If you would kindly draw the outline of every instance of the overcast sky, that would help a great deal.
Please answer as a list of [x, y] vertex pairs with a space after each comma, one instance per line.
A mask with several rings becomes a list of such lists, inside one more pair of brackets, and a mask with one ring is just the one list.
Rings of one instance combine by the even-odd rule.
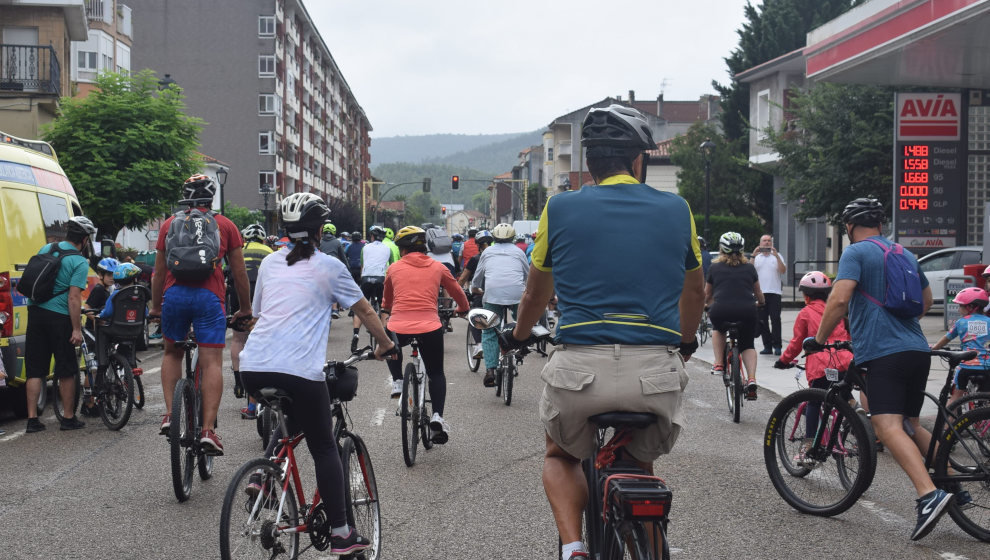
[[639, 99], [655, 99], [662, 89], [666, 100], [691, 100], [712, 92], [711, 80], [728, 81], [723, 59], [737, 44], [745, 0], [306, 0], [305, 5], [358, 101], [370, 119], [374, 137], [443, 133], [485, 134], [532, 131], [546, 126], [552, 119], [611, 95], [626, 97], [631, 88]]

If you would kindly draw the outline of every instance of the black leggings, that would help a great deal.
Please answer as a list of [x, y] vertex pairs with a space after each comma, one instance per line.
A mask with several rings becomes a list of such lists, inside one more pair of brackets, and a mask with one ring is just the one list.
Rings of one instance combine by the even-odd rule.
[[443, 366], [444, 343], [443, 338], [443, 327], [434, 331], [418, 334], [405, 334], [395, 333], [400, 347], [398, 359], [386, 360], [393, 380], [401, 380], [403, 375], [402, 368], [402, 356], [401, 347], [409, 344], [414, 337], [418, 340], [418, 347], [423, 359], [426, 372], [429, 379], [429, 388], [433, 411], [443, 417], [446, 393], [446, 381]]
[[[292, 403], [285, 412], [290, 434], [303, 433], [315, 466], [317, 485], [331, 522], [331, 527], [341, 527], [347, 524], [344, 494], [344, 479], [342, 465], [334, 439], [329, 392], [325, 382], [305, 379], [294, 375], [274, 372], [254, 372], [242, 371], [241, 376], [244, 387], [250, 393], [265, 387], [278, 387], [291, 395]], [[266, 452], [267, 457], [275, 455], [279, 437], [273, 437]]]

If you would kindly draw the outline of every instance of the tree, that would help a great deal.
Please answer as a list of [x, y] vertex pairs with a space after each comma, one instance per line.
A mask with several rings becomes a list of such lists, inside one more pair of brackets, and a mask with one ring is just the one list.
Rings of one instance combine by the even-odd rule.
[[527, 190], [527, 214], [529, 218], [538, 220], [542, 214], [543, 208], [546, 203], [545, 189], [539, 183], [529, 183]]
[[225, 202], [224, 215], [234, 223], [238, 229], [242, 230], [249, 225], [255, 223], [264, 225], [264, 216], [262, 211], [258, 210], [251, 210], [247, 208], [236, 205], [230, 202]]
[[820, 83], [809, 90], [792, 95], [790, 111], [800, 124], [796, 130], [768, 130], [767, 143], [781, 156], [773, 171], [785, 179], [783, 190], [786, 199], [802, 203], [796, 217], [803, 219], [825, 215], [835, 221], [848, 201], [861, 196], [875, 197], [889, 207], [892, 179], [893, 89], [879, 86]]
[[[704, 215], [706, 188], [704, 159], [699, 147], [706, 139], [710, 139], [716, 146], [712, 153], [709, 208], [712, 215], [747, 217], [758, 217], [762, 223], [767, 224], [772, 220], [772, 177], [750, 167], [747, 158], [739, 152], [741, 140], [730, 140], [720, 134], [716, 126], [698, 122], [691, 126], [687, 133], [674, 139], [670, 150], [672, 163], [680, 167], [677, 175], [679, 192], [689, 203], [696, 214]], [[697, 226], [701, 234], [702, 224], [698, 222]]]
[[56, 150], [61, 165], [73, 184], [85, 214], [104, 232], [114, 237], [122, 227], [141, 228], [151, 220], [167, 214], [174, 203], [181, 198], [181, 184], [201, 167], [201, 162], [195, 151], [203, 120], [185, 115], [182, 90], [174, 84], [160, 91], [153, 71], [145, 70], [131, 75], [108, 72], [100, 74], [97, 79], [98, 89], [84, 99], [63, 99], [59, 117], [44, 130], [44, 137]]

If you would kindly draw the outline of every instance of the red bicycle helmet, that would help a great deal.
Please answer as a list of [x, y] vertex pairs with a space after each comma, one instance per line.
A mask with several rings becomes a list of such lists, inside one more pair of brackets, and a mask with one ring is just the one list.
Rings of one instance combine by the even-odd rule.
[[990, 300], [986, 291], [983, 289], [975, 287], [970, 287], [962, 290], [957, 294], [953, 300], [953, 302], [961, 305], [969, 305], [975, 302], [979, 301], [985, 306]]

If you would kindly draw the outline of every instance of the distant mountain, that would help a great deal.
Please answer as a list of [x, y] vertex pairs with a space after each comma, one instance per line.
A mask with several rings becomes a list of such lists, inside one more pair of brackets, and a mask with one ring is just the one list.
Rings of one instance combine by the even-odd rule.
[[542, 131], [534, 132], [484, 135], [442, 134], [415, 136], [405, 136], [378, 138], [373, 138], [371, 146], [372, 166], [377, 167], [384, 164], [401, 162], [412, 163], [443, 164], [474, 169], [493, 176], [508, 171], [518, 163], [518, 153], [529, 146], [542, 143]]

